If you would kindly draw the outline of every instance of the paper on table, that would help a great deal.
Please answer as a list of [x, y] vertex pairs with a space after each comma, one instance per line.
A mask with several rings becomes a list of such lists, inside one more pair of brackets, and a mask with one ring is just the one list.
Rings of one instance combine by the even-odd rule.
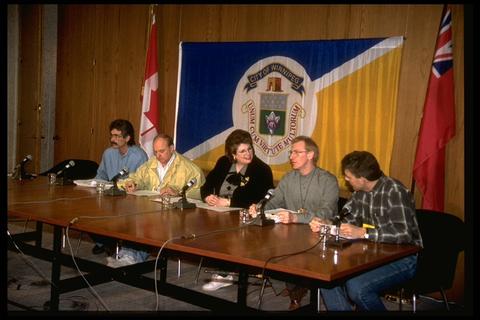
[[[211, 206], [198, 199], [187, 198], [187, 202], [194, 203], [197, 207], [215, 211], [220, 212], [227, 212], [234, 211], [242, 209], [243, 208], [233, 207], [221, 207]], [[170, 199], [170, 203], [174, 203], [178, 202], [181, 198], [182, 197], [171, 197]], [[157, 197], [159, 198], [155, 198], [151, 199], [152, 201], [161, 202], [162, 202], [162, 197]]]
[[78, 179], [80, 180], [74, 180], [73, 182], [78, 186], [86, 187], [90, 187], [95, 188], [98, 183], [104, 183], [105, 185], [105, 189], [108, 189], [112, 187], [113, 185], [113, 183], [105, 180], [99, 179], [88, 179], [84, 180]]
[[275, 215], [280, 212], [285, 211], [292, 213], [298, 213], [295, 211], [282, 208], [277, 208], [275, 209], [265, 210], [265, 214], [268, 214]]
[[[170, 203], [172, 203], [172, 204], [177, 202], [182, 198], [178, 196], [173, 196], [171, 197], [170, 198]], [[194, 199], [190, 198], [187, 198], [187, 201], [191, 203], [195, 203], [196, 204], [201, 203], [201, 200]], [[162, 199], [162, 197], [156, 197], [158, 198], [153, 198], [150, 200], [158, 202], [163, 202]], [[155, 194], [158, 195], [158, 193]]]
[[275, 209], [265, 210], [265, 216], [267, 219], [271, 219], [275, 221], [275, 223], [281, 223], [280, 218], [277, 214], [280, 212], [285, 211], [293, 213], [295, 213], [295, 211], [289, 210], [282, 208], [277, 208]]
[[243, 208], [235, 207], [229, 207], [215, 206], [211, 206], [199, 200], [197, 200], [196, 205], [197, 207], [215, 211], [220, 212], [227, 212], [234, 211], [242, 209]]
[[159, 192], [158, 191], [142, 190], [137, 190], [133, 192], [128, 193], [137, 196], [158, 196], [159, 194]]

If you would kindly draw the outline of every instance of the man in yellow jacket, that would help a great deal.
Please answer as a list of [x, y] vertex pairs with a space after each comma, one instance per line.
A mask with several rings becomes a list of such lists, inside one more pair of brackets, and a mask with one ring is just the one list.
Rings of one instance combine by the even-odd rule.
[[[142, 190], [159, 191], [160, 195], [180, 196], [181, 189], [195, 177], [196, 183], [185, 193], [188, 198], [201, 199], [200, 188], [205, 183], [205, 177], [202, 170], [190, 160], [175, 151], [174, 147], [173, 140], [169, 135], [163, 134], [158, 134], [153, 141], [153, 146], [154, 156], [142, 165], [126, 179], [118, 182], [118, 186], [124, 188], [128, 192], [133, 192], [137, 190]], [[107, 257], [107, 265], [111, 267], [117, 267], [145, 261], [149, 255], [149, 249], [142, 245], [137, 245], [133, 243], [129, 243], [122, 247], [118, 254], [118, 259]]]
[[205, 183], [205, 177], [202, 170], [190, 160], [175, 151], [172, 137], [165, 134], [158, 134], [153, 141], [153, 149], [155, 157], [153, 157], [142, 165], [125, 180], [119, 182], [119, 187], [123, 186], [127, 192], [133, 192], [136, 190], [144, 190], [159, 191], [160, 195], [178, 196], [183, 187], [192, 179], [196, 178], [196, 183], [187, 191], [186, 196], [190, 198], [201, 199], [200, 188]]

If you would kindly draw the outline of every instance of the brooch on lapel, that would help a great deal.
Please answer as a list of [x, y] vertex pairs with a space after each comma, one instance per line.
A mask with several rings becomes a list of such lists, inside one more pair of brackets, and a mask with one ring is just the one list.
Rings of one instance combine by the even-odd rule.
[[249, 177], [241, 176], [240, 187], [242, 187], [246, 185], [249, 181]]

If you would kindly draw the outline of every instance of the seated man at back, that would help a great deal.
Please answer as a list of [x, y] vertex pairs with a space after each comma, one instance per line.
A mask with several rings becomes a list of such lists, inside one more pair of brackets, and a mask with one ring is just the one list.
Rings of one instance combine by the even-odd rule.
[[[128, 120], [120, 119], [116, 119], [110, 123], [110, 142], [111, 146], [104, 151], [101, 162], [98, 168], [95, 178], [109, 181], [126, 167], [132, 173], [142, 164], [148, 160], [148, 156], [143, 149], [136, 145], [134, 137], [134, 129], [132, 125]], [[106, 247], [110, 248], [115, 245], [115, 241], [106, 237], [90, 234], [91, 237], [96, 243], [92, 250], [92, 254], [100, 254], [104, 252]]]

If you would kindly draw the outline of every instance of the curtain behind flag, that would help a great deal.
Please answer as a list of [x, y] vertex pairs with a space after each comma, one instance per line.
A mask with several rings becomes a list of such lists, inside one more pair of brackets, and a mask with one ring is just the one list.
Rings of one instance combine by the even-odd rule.
[[353, 150], [367, 150], [375, 154], [385, 173], [389, 173], [394, 136], [398, 86], [403, 37], [345, 40], [256, 42], [190, 43], [180, 43], [180, 73], [175, 132], [176, 148], [197, 163], [202, 169], [210, 170], [224, 151], [224, 140], [231, 131], [238, 128], [249, 131], [253, 138], [256, 155], [271, 166], [275, 179], [279, 180], [290, 169], [288, 153], [292, 139], [300, 134], [310, 136], [318, 143], [320, 150], [319, 166], [335, 174], [344, 188], [340, 164], [342, 157]]
[[157, 97], [158, 93], [158, 78], [157, 31], [155, 19], [155, 15], [153, 15], [152, 23], [150, 32], [149, 43], [147, 53], [145, 73], [145, 82], [143, 87], [142, 102], [142, 110], [140, 124], [140, 136], [139, 138], [140, 144], [150, 158], [153, 154], [153, 149], [152, 145], [153, 139], [158, 133], [158, 101]]
[[451, 16], [450, 10], [447, 8], [443, 15], [437, 42], [424, 107], [413, 171], [414, 180], [423, 194], [422, 208], [440, 211], [444, 210], [445, 147], [448, 142], [455, 134], [454, 87], [453, 72]]

